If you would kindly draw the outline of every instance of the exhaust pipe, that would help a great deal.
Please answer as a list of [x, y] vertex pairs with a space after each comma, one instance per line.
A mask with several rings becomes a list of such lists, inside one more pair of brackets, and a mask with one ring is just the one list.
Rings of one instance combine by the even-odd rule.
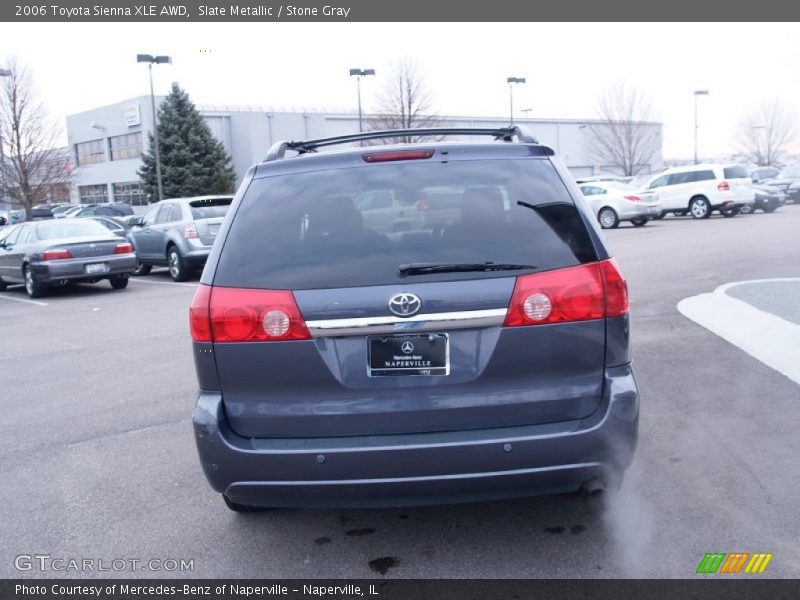
[[580, 493], [585, 496], [598, 497], [602, 495], [606, 488], [605, 482], [599, 478], [595, 478], [583, 483], [580, 488]]

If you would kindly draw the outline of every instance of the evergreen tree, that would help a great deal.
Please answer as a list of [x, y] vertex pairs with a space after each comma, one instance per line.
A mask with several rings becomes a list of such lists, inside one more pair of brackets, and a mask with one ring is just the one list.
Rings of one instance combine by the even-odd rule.
[[[174, 82], [170, 94], [165, 98], [158, 111], [158, 129], [162, 182], [164, 198], [186, 197], [200, 195], [231, 193], [234, 189], [236, 177], [231, 165], [231, 159], [220, 142], [214, 138], [208, 126], [186, 93]], [[153, 202], [158, 201], [158, 193], [154, 147], [154, 136], [150, 133], [147, 153], [143, 157], [143, 165], [138, 171], [145, 192]]]

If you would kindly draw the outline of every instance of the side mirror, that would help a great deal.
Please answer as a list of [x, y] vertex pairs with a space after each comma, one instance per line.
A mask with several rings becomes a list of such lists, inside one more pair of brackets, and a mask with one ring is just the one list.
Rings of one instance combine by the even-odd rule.
[[142, 227], [144, 223], [144, 218], [141, 216], [133, 216], [135, 217], [131, 217], [128, 221], [128, 225], [132, 227]]

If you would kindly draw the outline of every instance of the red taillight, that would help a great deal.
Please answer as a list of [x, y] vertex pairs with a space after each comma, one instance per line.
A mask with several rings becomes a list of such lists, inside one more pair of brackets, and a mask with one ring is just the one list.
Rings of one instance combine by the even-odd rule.
[[42, 257], [42, 261], [57, 260], [68, 259], [73, 258], [72, 254], [68, 250], [64, 249], [51, 249], [43, 252]]
[[717, 187], [718, 191], [729, 191], [730, 189], [729, 183], [727, 181], [723, 181], [717, 185], [719, 186]]
[[190, 309], [190, 330], [195, 341], [212, 341], [218, 343], [310, 339], [310, 335], [291, 291], [281, 290], [261, 290], [201, 286], [197, 290]]
[[199, 285], [196, 290], [191, 304], [189, 313], [190, 317], [190, 332], [193, 340], [199, 342], [208, 342], [212, 341], [210, 316], [209, 307], [210, 309], [211, 287], [204, 285]]
[[640, 201], [640, 197], [635, 195], [630, 195], [628, 196], [624, 196], [627, 200], [636, 202]]
[[434, 150], [415, 150], [384, 152], [378, 152], [366, 153], [362, 155], [363, 160], [369, 163], [421, 159], [427, 159], [433, 157]]
[[124, 254], [133, 253], [134, 251], [132, 244], [127, 242], [123, 242], [125, 243], [120, 243], [115, 246], [114, 254]]
[[184, 239], [194, 239], [198, 238], [198, 234], [194, 223], [190, 223], [185, 226], [184, 231]]
[[417, 210], [421, 212], [427, 211], [429, 208], [429, 204], [428, 200], [422, 199], [424, 200], [420, 200], [417, 204]]
[[598, 263], [604, 280], [606, 307], [606, 317], [614, 317], [623, 316], [627, 314], [629, 310], [629, 301], [627, 284], [614, 258]]
[[625, 315], [629, 309], [626, 284], [613, 260], [595, 263], [518, 277], [504, 325], [515, 326], [580, 321]]

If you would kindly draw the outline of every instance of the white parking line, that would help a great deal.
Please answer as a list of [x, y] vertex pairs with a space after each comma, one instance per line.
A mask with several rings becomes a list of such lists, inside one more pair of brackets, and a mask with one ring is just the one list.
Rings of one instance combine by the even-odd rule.
[[[737, 284], [751, 282], [734, 282], [717, 287], [713, 292], [687, 298], [678, 303], [677, 308], [685, 316], [743, 350], [771, 368], [800, 384], [800, 326], [726, 294], [727, 289]], [[760, 281], [780, 281], [778, 280], [756, 280]]]
[[192, 287], [194, 289], [199, 284], [183, 283], [171, 281], [160, 281], [152, 280], [130, 277], [128, 281], [140, 283], [160, 284], [174, 286]]
[[8, 294], [0, 294], [0, 299], [4, 299], [19, 302], [27, 303], [39, 306], [47, 306], [48, 304], [44, 302], [29, 299], [25, 298], [19, 298], [7, 295]]

